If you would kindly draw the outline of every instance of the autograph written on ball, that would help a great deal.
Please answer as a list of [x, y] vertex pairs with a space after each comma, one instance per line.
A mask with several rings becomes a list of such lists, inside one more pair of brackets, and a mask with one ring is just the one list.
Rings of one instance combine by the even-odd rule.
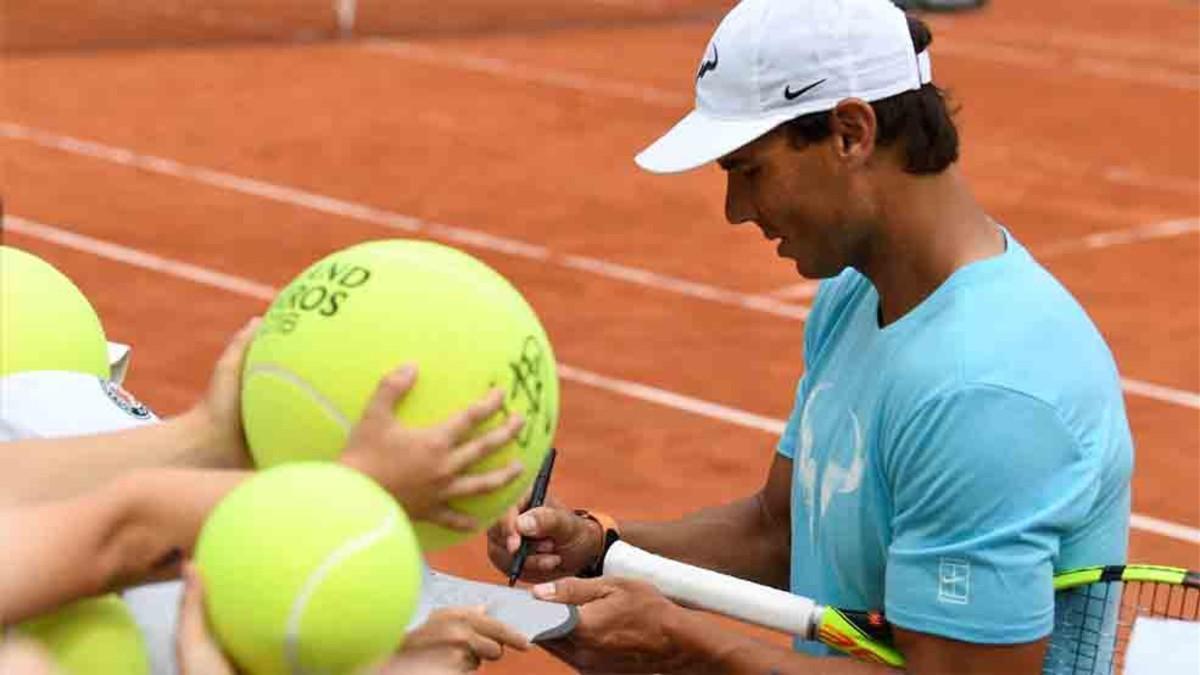
[[549, 435], [554, 426], [554, 412], [545, 404], [546, 382], [548, 367], [547, 357], [541, 342], [534, 336], [527, 336], [524, 340], [518, 356], [509, 363], [512, 376], [512, 384], [503, 402], [503, 412], [506, 418], [515, 411], [524, 414], [525, 424], [516, 440], [519, 446], [523, 448], [528, 446], [534, 435], [539, 429], [543, 435]]

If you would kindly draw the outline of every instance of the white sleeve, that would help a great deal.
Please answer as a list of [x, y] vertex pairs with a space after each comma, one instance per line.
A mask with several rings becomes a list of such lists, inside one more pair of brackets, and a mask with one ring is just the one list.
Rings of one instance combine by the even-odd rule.
[[107, 342], [107, 351], [110, 368], [110, 380], [118, 384], [122, 384], [128, 371], [131, 358], [131, 346], [114, 342]]
[[57, 438], [110, 432], [154, 423], [158, 419], [148, 408], [114, 382], [86, 374], [57, 371], [34, 371], [14, 374], [0, 379], [0, 442], [30, 438]]
[[[37, 371], [14, 374], [0, 379], [0, 442], [32, 438], [57, 438], [110, 432], [153, 424], [159, 420], [150, 410], [122, 388], [116, 378], [123, 375], [128, 363], [128, 347], [109, 345], [114, 380], [105, 380], [92, 375], [57, 371]], [[123, 595], [145, 637], [153, 675], [173, 675], [177, 672], [174, 661], [174, 636], [182, 584], [176, 581], [130, 589]]]

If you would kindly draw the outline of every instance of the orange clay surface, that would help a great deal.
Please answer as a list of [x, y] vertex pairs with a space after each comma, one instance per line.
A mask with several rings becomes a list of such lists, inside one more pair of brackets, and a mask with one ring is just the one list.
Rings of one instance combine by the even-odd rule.
[[[748, 494], [760, 485], [777, 439], [769, 429], [643, 400], [624, 390], [580, 382], [579, 370], [657, 388], [781, 421], [787, 415], [802, 364], [803, 282], [753, 227], [732, 228], [722, 219], [723, 179], [714, 168], [668, 179], [640, 173], [631, 156], [687, 110], [694, 68], [714, 21], [691, 19], [625, 26], [614, 23], [522, 32], [474, 31], [404, 39], [10, 54], [0, 66], [0, 186], [8, 215], [263, 285], [223, 289], [170, 274], [137, 266], [93, 241], [65, 243], [46, 230], [6, 227], [3, 241], [37, 252], [67, 272], [95, 302], [111, 338], [136, 345], [130, 389], [163, 414], [177, 413], [195, 400], [223, 343], [243, 321], [264, 309], [270, 290], [331, 249], [372, 238], [429, 235], [465, 248], [510, 277], [541, 314], [567, 373], [553, 495], [626, 518], [666, 518]], [[1195, 529], [1200, 526], [1200, 238], [1197, 234], [1200, 130], [1200, 30], [1195, 4], [1175, 1], [1050, 3], [1033, 0], [996, 0], [986, 12], [933, 18], [935, 79], [962, 103], [963, 169], [980, 198], [1079, 298], [1110, 342], [1124, 377], [1166, 388], [1152, 397], [1131, 391], [1126, 399], [1137, 445], [1134, 511]], [[1200, 544], [1134, 529], [1131, 559], [1200, 567]], [[477, 539], [434, 558], [448, 572], [498, 581]], [[567, 673], [566, 668], [539, 652], [484, 667], [486, 673]], [[1175, 235], [1147, 228], [1171, 220], [1186, 223]], [[543, 248], [531, 255], [513, 252], [512, 239]], [[752, 299], [775, 298], [782, 311], [762, 310]], [[280, 193], [250, 179], [304, 191]], [[707, 284], [703, 293], [670, 280]], [[1123, 238], [1087, 238], [1116, 230]], [[365, 3], [363, 17], [383, 11]]]

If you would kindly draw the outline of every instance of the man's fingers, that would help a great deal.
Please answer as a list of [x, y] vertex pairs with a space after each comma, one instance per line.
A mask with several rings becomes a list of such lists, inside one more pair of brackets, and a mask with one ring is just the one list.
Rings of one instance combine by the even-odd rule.
[[454, 415], [443, 424], [443, 428], [452, 441], [457, 442], [468, 436], [472, 430], [495, 414], [501, 409], [503, 401], [503, 390], [495, 388], [464, 410]]
[[509, 550], [505, 541], [494, 537], [489, 537], [487, 543], [489, 557], [497, 568], [507, 572], [508, 566], [511, 562], [513, 558], [513, 552]]
[[535, 539], [548, 539], [558, 542], [565, 540], [573, 534], [575, 524], [574, 519], [580, 517], [573, 513], [560, 509], [542, 506], [528, 511], [519, 515], [516, 522], [518, 534]]
[[375, 417], [392, 418], [396, 406], [412, 387], [415, 382], [417, 371], [414, 365], [405, 365], [390, 372], [381, 379], [364, 412], [364, 418]]
[[452, 452], [449, 459], [449, 464], [451, 471], [458, 473], [500, 449], [516, 438], [524, 423], [524, 418], [518, 414], [513, 414], [504, 423], [475, 439], [471, 440]]
[[606, 597], [613, 589], [609, 581], [603, 578], [589, 579], [564, 578], [556, 581], [537, 585], [532, 588], [532, 594], [538, 599], [568, 604], [582, 605]]
[[524, 469], [520, 462], [514, 462], [504, 467], [480, 474], [460, 476], [452, 481], [442, 492], [443, 499], [454, 499], [485, 494], [492, 492], [507, 485], [520, 478]]

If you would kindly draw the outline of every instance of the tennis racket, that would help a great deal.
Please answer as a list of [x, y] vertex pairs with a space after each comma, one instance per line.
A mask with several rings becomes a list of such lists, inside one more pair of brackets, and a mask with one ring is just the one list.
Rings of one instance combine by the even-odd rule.
[[[892, 629], [881, 612], [858, 611], [822, 606], [811, 599], [651, 554], [619, 540], [610, 547], [602, 566], [606, 575], [650, 582], [669, 598], [683, 605], [710, 611], [812, 641], [818, 641], [856, 658], [900, 668], [905, 660], [892, 645]], [[1046, 657], [1047, 673], [1122, 673], [1122, 658], [1136, 617], [1149, 616], [1191, 621], [1200, 621], [1200, 573], [1179, 568], [1143, 565], [1130, 565], [1083, 568], [1055, 575], [1056, 625]]]

